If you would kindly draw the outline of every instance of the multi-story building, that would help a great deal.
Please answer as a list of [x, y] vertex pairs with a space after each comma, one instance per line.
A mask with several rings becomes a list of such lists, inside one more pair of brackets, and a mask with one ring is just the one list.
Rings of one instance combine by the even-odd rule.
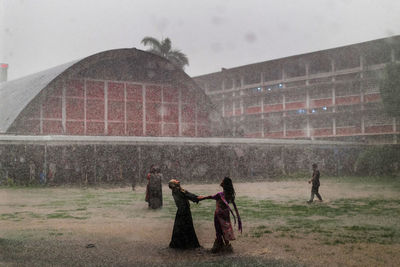
[[223, 68], [220, 72], [194, 77], [195, 81], [203, 88], [221, 114], [228, 122], [234, 136], [240, 136], [264, 138], [286, 138], [347, 140], [376, 143], [397, 143], [400, 125], [400, 119], [387, 116], [384, 112], [379, 89], [379, 82], [386, 64], [400, 61], [400, 35], [388, 38], [382, 39], [278, 59], [227, 69]]

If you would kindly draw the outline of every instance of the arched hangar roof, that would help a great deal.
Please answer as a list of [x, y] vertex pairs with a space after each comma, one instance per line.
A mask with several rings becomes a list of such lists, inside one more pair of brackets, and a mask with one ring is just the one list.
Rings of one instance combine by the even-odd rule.
[[207, 106], [212, 107], [211, 101], [205, 95], [203, 90], [186, 74], [180, 69], [171, 64], [169, 61], [159, 56], [134, 48], [125, 48], [105, 51], [74, 61], [45, 70], [25, 77], [0, 84], [0, 133], [6, 133], [24, 109], [47, 88], [61, 80], [71, 78], [101, 78], [122, 80], [140, 82], [156, 82], [180, 85], [185, 84], [190, 90], [194, 90], [205, 96]]
[[59, 75], [78, 61], [74, 61], [69, 63], [68, 63], [49, 69], [18, 79], [6, 82], [0, 84], [0, 133], [5, 133], [10, 126], [21, 112], [32, 100], [38, 94]]

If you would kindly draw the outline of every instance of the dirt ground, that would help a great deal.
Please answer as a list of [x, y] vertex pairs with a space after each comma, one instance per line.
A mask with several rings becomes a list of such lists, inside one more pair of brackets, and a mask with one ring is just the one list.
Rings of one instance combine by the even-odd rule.
[[[0, 265], [11, 266], [92, 266], [102, 266], [185, 265], [198, 263], [206, 266], [223, 265], [225, 261], [237, 266], [266, 266], [400, 266], [400, 245], [396, 242], [388, 244], [357, 242], [332, 245], [322, 243], [318, 234], [305, 234], [299, 233], [294, 236], [286, 236], [276, 232], [257, 238], [251, 235], [252, 229], [261, 224], [268, 224], [268, 220], [248, 220], [242, 217], [244, 228], [243, 234], [236, 232], [237, 240], [233, 241], [234, 254], [213, 254], [209, 252], [214, 239], [214, 231], [212, 219], [206, 220], [193, 216], [195, 227], [202, 249], [186, 251], [177, 251], [168, 248], [173, 226], [174, 209], [172, 201], [166, 201], [162, 210], [149, 210], [143, 200], [145, 187], [137, 187], [133, 193], [131, 188], [95, 188], [83, 189], [62, 187], [62, 188], [13, 189], [1, 188], [0, 194]], [[310, 187], [305, 181], [235, 183], [237, 196], [244, 196], [257, 200], [269, 200], [279, 203], [293, 203], [304, 206], [309, 196]], [[385, 184], [339, 183], [325, 180], [320, 189], [325, 205], [338, 199], [358, 199], [362, 198], [381, 199], [400, 199], [399, 193], [397, 189]], [[191, 192], [201, 194], [212, 194], [221, 190], [217, 184], [203, 185], [182, 185]], [[115, 201], [118, 195], [128, 196], [135, 193], [136, 198], [128, 205], [119, 205], [107, 201]], [[93, 195], [100, 196], [108, 193], [108, 198], [100, 199], [104, 206], [91, 202], [91, 196], [97, 201]], [[52, 214], [63, 214], [68, 211], [75, 210], [75, 215], [49, 219]], [[170, 198], [170, 190], [163, 187], [164, 199]], [[78, 214], [91, 214], [87, 217], [79, 219]], [[82, 193], [91, 195], [86, 199], [81, 197]], [[399, 220], [400, 214], [394, 214], [395, 220]], [[120, 198], [121, 203], [131, 200]], [[323, 203], [315, 203], [315, 208]], [[73, 203], [70, 199], [79, 199]]]

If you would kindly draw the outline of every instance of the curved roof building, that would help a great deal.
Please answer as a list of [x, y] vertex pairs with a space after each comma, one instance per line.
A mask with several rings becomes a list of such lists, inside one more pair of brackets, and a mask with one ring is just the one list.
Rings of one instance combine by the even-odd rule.
[[206, 137], [220, 134], [221, 116], [215, 112], [209, 99], [190, 77], [165, 59], [153, 54], [132, 48], [111, 50], [103, 52], [19, 79], [0, 84], [0, 134], [68, 135], [148, 136], [171, 136]]

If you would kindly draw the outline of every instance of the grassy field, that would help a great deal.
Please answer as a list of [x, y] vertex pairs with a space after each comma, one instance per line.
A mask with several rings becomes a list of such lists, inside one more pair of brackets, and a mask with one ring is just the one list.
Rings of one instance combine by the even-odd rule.
[[[324, 199], [322, 203], [305, 204], [311, 190], [305, 179], [287, 179], [280, 181], [245, 183], [235, 183], [237, 202], [244, 225], [243, 235], [236, 231], [237, 240], [233, 241], [234, 254], [213, 255], [209, 251], [214, 240], [213, 217], [216, 201], [209, 200], [191, 205], [193, 218], [199, 240], [204, 249], [189, 251], [177, 251], [168, 249], [176, 208], [168, 188], [163, 187], [164, 207], [159, 210], [149, 210], [144, 200], [144, 188], [140, 187], [133, 191], [129, 188], [73, 188], [69, 187], [43, 188], [0, 188], [0, 265], [11, 266], [143, 266], [322, 266], [400, 266], [400, 179], [375, 177], [322, 178], [320, 192]], [[197, 185], [182, 185], [193, 193], [204, 195], [214, 194], [220, 190], [217, 184]]]

